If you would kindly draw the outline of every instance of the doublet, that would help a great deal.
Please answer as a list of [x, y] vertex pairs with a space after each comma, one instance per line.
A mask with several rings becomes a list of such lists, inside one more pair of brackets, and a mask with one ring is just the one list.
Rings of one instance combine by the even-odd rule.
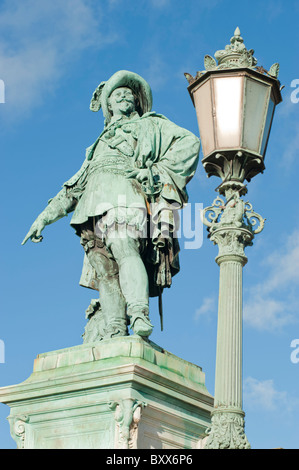
[[[107, 138], [100, 139], [96, 146], [93, 156], [88, 168], [87, 174], [81, 184], [83, 191], [76, 208], [75, 213], [72, 219], [72, 225], [78, 227], [92, 217], [97, 217], [102, 230], [116, 223], [123, 223], [136, 226], [136, 230], [142, 230], [142, 226], [146, 223], [146, 201], [139, 182], [134, 179], [128, 179], [126, 175], [129, 170], [133, 170], [134, 166], [134, 150], [131, 145], [127, 143], [126, 139], [118, 139], [118, 143], [113, 137], [105, 136]], [[121, 131], [120, 127], [116, 130]], [[115, 146], [119, 144], [120, 148]], [[132, 154], [129, 155], [130, 150]]]

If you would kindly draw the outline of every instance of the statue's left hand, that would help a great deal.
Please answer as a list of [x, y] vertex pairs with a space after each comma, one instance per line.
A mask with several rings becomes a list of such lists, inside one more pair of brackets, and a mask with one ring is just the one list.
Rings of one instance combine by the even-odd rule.
[[128, 170], [127, 174], [127, 178], [132, 178], [136, 179], [140, 182], [145, 181], [143, 180], [148, 179], [148, 169], [134, 169], [132, 170]]

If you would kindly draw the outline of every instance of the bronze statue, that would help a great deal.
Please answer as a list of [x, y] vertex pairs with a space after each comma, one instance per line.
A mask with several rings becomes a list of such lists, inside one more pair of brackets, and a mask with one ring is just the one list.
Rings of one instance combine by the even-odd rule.
[[[186, 185], [194, 175], [198, 163], [199, 139], [188, 131], [176, 125], [163, 116], [151, 111], [152, 95], [150, 87], [144, 79], [133, 72], [118, 71], [107, 81], [100, 84], [93, 94], [90, 106], [91, 111], [97, 111], [102, 107], [105, 123], [103, 131], [92, 146], [87, 149], [85, 161], [79, 171], [63, 185], [61, 190], [36, 219], [25, 238], [23, 244], [30, 238], [36, 243], [42, 240], [41, 233], [45, 226], [74, 211], [71, 223], [85, 251], [84, 263], [80, 284], [99, 291], [101, 299], [92, 301], [87, 313], [90, 325], [85, 334], [85, 341], [99, 340], [128, 334], [127, 325], [131, 327], [134, 333], [146, 338], [152, 333], [153, 326], [149, 319], [149, 296], [161, 296], [164, 287], [170, 287], [172, 278], [179, 270], [179, 245], [176, 236], [176, 213], [188, 200]], [[98, 322], [94, 321], [96, 312], [99, 318]]]

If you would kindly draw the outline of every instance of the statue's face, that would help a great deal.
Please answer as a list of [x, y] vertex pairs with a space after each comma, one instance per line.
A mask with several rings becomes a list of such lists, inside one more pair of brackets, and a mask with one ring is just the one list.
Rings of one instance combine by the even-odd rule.
[[135, 111], [135, 98], [133, 93], [131, 89], [127, 87], [119, 87], [113, 91], [108, 99], [108, 108], [110, 112], [111, 112], [113, 116], [118, 115], [129, 115]]

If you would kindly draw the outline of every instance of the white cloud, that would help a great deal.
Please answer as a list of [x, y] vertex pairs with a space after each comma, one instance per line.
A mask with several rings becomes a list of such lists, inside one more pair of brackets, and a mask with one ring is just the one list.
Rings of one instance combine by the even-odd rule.
[[158, 8], [161, 9], [165, 7], [170, 5], [170, 0], [150, 0], [150, 2], [154, 8]]
[[244, 299], [244, 320], [248, 324], [260, 330], [276, 330], [298, 321], [299, 301], [296, 293], [299, 286], [299, 230], [295, 230], [286, 240], [286, 244], [278, 250], [272, 252], [265, 262], [268, 273], [262, 282], [251, 287]]
[[270, 297], [263, 298], [260, 294], [253, 294], [253, 296], [249, 302], [247, 302], [244, 308], [244, 321], [249, 325], [259, 330], [265, 330], [276, 331], [289, 324], [295, 321], [295, 317], [292, 311], [292, 308], [287, 301], [282, 301], [276, 300]]
[[38, 0], [24, 0], [20, 2], [16, 0], [7, 0], [2, 6], [0, 13], [0, 78], [4, 80], [6, 89], [6, 102], [5, 109], [18, 114], [28, 111], [45, 100], [49, 93], [56, 88], [62, 75], [66, 72], [68, 65], [78, 57], [89, 47], [99, 48], [116, 39], [116, 35], [105, 34], [99, 29], [102, 22], [101, 12], [94, 2], [87, 0], [53, 0], [49, 2], [42, 2]]
[[169, 73], [167, 69], [167, 65], [160, 56], [158, 52], [150, 48], [147, 54], [147, 61], [149, 65], [145, 68], [144, 72], [144, 76], [151, 85], [152, 91], [160, 91], [165, 86], [167, 82], [169, 77]]
[[279, 0], [276, 0], [276, 2], [271, 1], [273, 0], [269, 0], [261, 3], [261, 7], [259, 12], [259, 16], [263, 15], [262, 16], [263, 19], [267, 19], [265, 20], [270, 23], [276, 19], [282, 14], [283, 10], [283, 2]]
[[276, 114], [275, 119], [280, 130], [279, 136], [281, 148], [282, 148], [281, 157], [279, 161], [282, 169], [287, 172], [294, 172], [294, 166], [297, 162], [297, 158], [299, 147], [299, 130], [298, 117], [299, 103], [294, 100], [298, 98], [298, 87], [297, 83], [295, 88], [291, 84], [297, 82], [298, 78], [295, 78], [288, 83], [282, 92], [283, 101], [279, 105], [275, 112]]
[[298, 268], [299, 264], [299, 230], [295, 229], [286, 240], [285, 246], [280, 249], [273, 252], [266, 261], [271, 268], [271, 273], [264, 286], [263, 290], [267, 292], [273, 292], [274, 290], [283, 288], [292, 284], [299, 285], [299, 272]]
[[[296, 163], [298, 157], [299, 147], [299, 125], [297, 121], [297, 115], [292, 122], [290, 121], [288, 134], [287, 136], [286, 143], [284, 147], [284, 151], [282, 157], [282, 164], [286, 170], [290, 171], [294, 171], [294, 163]], [[291, 106], [297, 106], [296, 111], [299, 110], [299, 102], [298, 104], [294, 104]]]
[[215, 298], [213, 297], [207, 297], [203, 299], [203, 302], [200, 308], [197, 309], [195, 313], [195, 320], [198, 320], [200, 316], [205, 316], [209, 315], [215, 311], [216, 305]]
[[291, 81], [288, 87], [288, 89], [285, 93], [285, 88], [283, 89], [281, 93], [283, 98], [283, 100], [279, 105], [276, 118], [280, 120], [284, 120], [289, 117], [293, 115], [297, 110], [296, 103], [293, 102], [292, 95], [296, 90], [295, 89], [290, 87], [292, 81]]
[[[245, 407], [248, 408], [262, 409], [265, 410], [272, 411], [284, 408], [285, 410], [295, 406], [294, 401], [289, 399], [287, 392], [275, 390], [274, 381], [270, 379], [268, 380], [260, 381], [252, 377], [248, 377], [244, 382], [244, 399]], [[296, 401], [298, 405], [298, 400], [296, 400]]]

